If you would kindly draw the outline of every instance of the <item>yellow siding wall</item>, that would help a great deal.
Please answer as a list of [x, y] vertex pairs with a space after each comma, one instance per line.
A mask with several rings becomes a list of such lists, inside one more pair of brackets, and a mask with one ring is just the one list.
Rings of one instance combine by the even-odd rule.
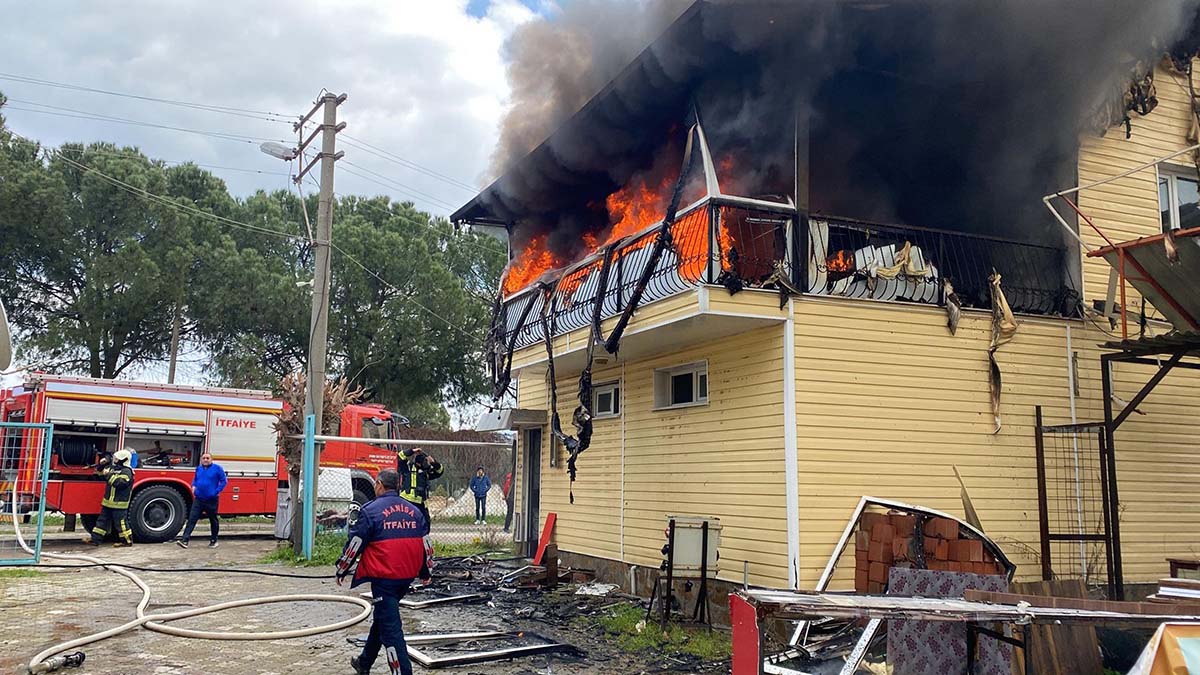
[[[1126, 140], [1123, 124], [1114, 127], [1102, 138], [1087, 136], [1082, 139], [1079, 158], [1079, 184], [1083, 185], [1122, 173], [1188, 147], [1186, 135], [1191, 124], [1186, 77], [1159, 67], [1155, 75], [1159, 106], [1147, 116], [1132, 115], [1132, 137]], [[1079, 196], [1080, 209], [1115, 243], [1161, 233], [1156, 169], [1150, 168], [1101, 186], [1083, 191]], [[1101, 259], [1084, 257], [1085, 295], [1087, 299], [1103, 299], [1106, 295], [1110, 266]], [[1104, 245], [1103, 239], [1085, 223], [1080, 222], [1080, 232], [1090, 251]], [[1175, 165], [1190, 166], [1191, 156], [1184, 155], [1172, 160]], [[1128, 293], [1137, 295], [1130, 286]]]
[[[1089, 323], [1022, 317], [1016, 338], [997, 352], [1003, 374], [1002, 431], [994, 436], [987, 373], [988, 315], [967, 313], [954, 337], [945, 328], [945, 315], [940, 309], [867, 302], [808, 298], [796, 304], [797, 383], [801, 586], [815, 583], [855, 503], [863, 494], [906, 501], [960, 515], [964, 513], [952, 467], [958, 466], [987, 533], [995, 539], [1018, 566], [1021, 579], [1039, 576], [1034, 407], [1041, 404], [1046, 424], [1070, 423], [1067, 334], [1070, 325], [1073, 351], [1079, 353], [1080, 394], [1076, 399], [1077, 421], [1103, 420], [1098, 344], [1108, 338]], [[1200, 379], [1190, 371], [1175, 371], [1140, 408], [1148, 415], [1132, 417], [1116, 434], [1125, 581], [1152, 581], [1167, 573], [1165, 557], [1200, 554], [1200, 499], [1200, 419], [1193, 406]], [[1116, 393], [1128, 401], [1154, 371], [1146, 366], [1118, 366], [1114, 380]]]
[[[579, 458], [574, 506], [568, 500], [569, 482], [564, 463], [550, 468], [548, 456], [543, 458], [541, 514], [558, 513], [557, 541], [560, 548], [650, 567], [659, 565], [667, 514], [719, 516], [723, 526], [721, 545], [722, 579], [741, 580], [743, 560], [749, 562], [751, 583], [773, 586], [787, 586], [787, 552], [783, 462], [782, 365], [782, 328], [769, 327], [652, 359], [623, 364], [623, 418], [596, 421], [592, 447]], [[653, 370], [708, 359], [710, 405], [665, 411], [653, 411]], [[559, 409], [566, 427], [575, 403], [576, 373], [559, 376]], [[543, 406], [545, 391], [525, 383], [538, 375], [522, 374], [522, 407]], [[597, 383], [621, 377], [621, 364], [595, 373]], [[624, 485], [620, 480], [622, 425], [624, 429]], [[619, 500], [624, 489], [623, 536], [611, 536], [623, 525]]]

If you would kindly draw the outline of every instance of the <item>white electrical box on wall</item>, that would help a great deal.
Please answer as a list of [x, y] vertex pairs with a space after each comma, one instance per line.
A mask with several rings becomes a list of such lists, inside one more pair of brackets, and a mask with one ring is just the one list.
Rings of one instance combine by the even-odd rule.
[[715, 578], [719, 570], [719, 553], [720, 535], [722, 527], [719, 518], [713, 517], [685, 516], [667, 515], [668, 530], [671, 519], [675, 521], [675, 543], [673, 561], [673, 576], [677, 578], [700, 577], [704, 538], [704, 523], [708, 522], [707, 567], [707, 577]]

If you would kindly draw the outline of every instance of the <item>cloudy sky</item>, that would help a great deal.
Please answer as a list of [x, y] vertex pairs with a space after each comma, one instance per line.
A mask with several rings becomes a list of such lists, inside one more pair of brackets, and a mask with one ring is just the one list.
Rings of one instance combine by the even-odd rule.
[[[306, 112], [322, 89], [349, 95], [339, 114], [348, 126], [335, 187], [339, 193], [386, 194], [442, 216], [467, 201], [483, 179], [508, 93], [503, 58], [504, 41], [517, 26], [552, 8], [549, 0], [273, 0], [238, 2], [132, 0], [118, 3], [18, 3], [7, 8], [0, 30], [0, 90], [11, 100], [4, 114], [13, 131], [55, 146], [66, 141], [105, 141], [138, 146], [149, 156], [175, 162], [194, 160], [223, 178], [235, 195], [288, 187], [287, 165], [260, 152], [260, 140], [295, 141], [291, 126], [268, 114], [226, 114], [21, 81], [29, 78], [143, 96], [224, 106], [292, 117]], [[98, 120], [96, 115], [194, 130], [204, 134]]]
[[[291, 117], [306, 113], [323, 88], [349, 97], [338, 113], [347, 126], [336, 182], [337, 193], [384, 194], [442, 216], [468, 201], [484, 178], [508, 94], [503, 54], [504, 42], [517, 26], [553, 9], [552, 0], [268, 0], [241, 2], [131, 0], [112, 3], [29, 2], [9, 5], [0, 26], [0, 89], [10, 100], [3, 113], [11, 130], [53, 146], [70, 141], [106, 141], [138, 147], [151, 157], [173, 162], [194, 161], [222, 177], [235, 195], [289, 187], [288, 165], [260, 152], [260, 140], [296, 141], [289, 123], [281, 123], [275, 114]], [[30, 79], [152, 98], [209, 104], [273, 114], [224, 114], [127, 97], [31, 83]], [[203, 354], [182, 354], [181, 379], [201, 380]], [[98, 120], [100, 116], [192, 130], [200, 133]], [[137, 373], [134, 378], [165, 379], [164, 371]], [[0, 377], [0, 384], [14, 384], [20, 376]]]

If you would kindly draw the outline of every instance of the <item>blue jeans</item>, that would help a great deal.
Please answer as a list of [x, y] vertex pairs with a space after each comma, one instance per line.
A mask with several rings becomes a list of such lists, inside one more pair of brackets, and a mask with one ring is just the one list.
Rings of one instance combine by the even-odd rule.
[[486, 494], [482, 496], [475, 495], [475, 520], [486, 520]]
[[207, 500], [195, 498], [191, 506], [187, 523], [181, 537], [182, 542], [188, 542], [195, 527], [201, 516], [207, 514], [210, 526], [210, 542], [216, 542], [219, 530], [218, 507], [218, 498]]
[[371, 582], [372, 594], [374, 599], [373, 622], [365, 645], [359, 659], [360, 669], [369, 669], [374, 663], [382, 646], [385, 651], [385, 655], [392, 675], [413, 675], [412, 665], [407, 653], [398, 602], [408, 591], [412, 580], [376, 580]]

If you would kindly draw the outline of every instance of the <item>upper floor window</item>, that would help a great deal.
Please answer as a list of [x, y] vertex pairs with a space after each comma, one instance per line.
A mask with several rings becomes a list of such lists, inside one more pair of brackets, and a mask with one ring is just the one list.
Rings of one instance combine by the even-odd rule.
[[1174, 229], [1186, 229], [1200, 226], [1200, 183], [1196, 169], [1163, 164], [1158, 166], [1158, 184], [1161, 225], [1164, 232]]
[[656, 409], [702, 405], [708, 403], [708, 375], [706, 362], [697, 362], [669, 368], [656, 370], [654, 374], [655, 404]]
[[618, 417], [621, 412], [621, 387], [619, 381], [595, 386], [593, 392], [593, 410], [596, 419]]

